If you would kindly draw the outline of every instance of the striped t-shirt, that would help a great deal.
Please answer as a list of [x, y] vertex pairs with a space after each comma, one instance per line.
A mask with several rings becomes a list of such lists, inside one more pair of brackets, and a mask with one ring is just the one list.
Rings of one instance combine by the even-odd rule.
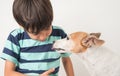
[[54, 41], [59, 39], [64, 38], [67, 36], [65, 32], [60, 28], [57, 26], [53, 26], [52, 28], [52, 32], [50, 36], [43, 42], [36, 40], [31, 39], [27, 33], [27, 32], [23, 30], [25, 29], [20, 28], [13, 30], [9, 35], [4, 48], [3, 51], [2, 55], [1, 56], [2, 59], [8, 60], [16, 64], [16, 71], [17, 71], [21, 73], [34, 76], [39, 75], [51, 68], [55, 68], [55, 71], [49, 76], [58, 76], [58, 73], [60, 65], [60, 58], [62, 57], [66, 57], [70, 55], [71, 54], [65, 53], [61, 54], [52, 49], [52, 46]]

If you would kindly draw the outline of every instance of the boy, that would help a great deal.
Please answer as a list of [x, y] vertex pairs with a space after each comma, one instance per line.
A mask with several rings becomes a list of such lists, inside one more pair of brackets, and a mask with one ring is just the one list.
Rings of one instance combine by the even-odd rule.
[[12, 31], [9, 35], [1, 57], [2, 58], [6, 60], [5, 65], [5, 76], [28, 76], [26, 75], [35, 76], [58, 76], [58, 74], [60, 63], [60, 59], [62, 56], [62, 61], [65, 68], [65, 69], [67, 76], [74, 76], [72, 64], [68, 53], [65, 53], [61, 54], [52, 49], [53, 42], [56, 40], [67, 37], [63, 30], [58, 27], [52, 26], [53, 14], [52, 6], [51, 5], [50, 0], [14, 0], [13, 7], [13, 14], [15, 19], [20, 26], [21, 28], [16, 29]]

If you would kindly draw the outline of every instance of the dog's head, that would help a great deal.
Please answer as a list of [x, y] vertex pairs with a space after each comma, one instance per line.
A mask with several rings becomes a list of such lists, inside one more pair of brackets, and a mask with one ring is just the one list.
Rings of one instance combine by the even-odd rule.
[[62, 52], [71, 52], [78, 53], [86, 51], [87, 49], [88, 48], [96, 46], [100, 46], [105, 42], [103, 40], [99, 39], [99, 38], [101, 34], [99, 33], [90, 33], [90, 34], [83, 32], [76, 32], [69, 35], [69, 36], [63, 39], [62, 39], [55, 41], [55, 43], [53, 45], [53, 49], [55, 49]]

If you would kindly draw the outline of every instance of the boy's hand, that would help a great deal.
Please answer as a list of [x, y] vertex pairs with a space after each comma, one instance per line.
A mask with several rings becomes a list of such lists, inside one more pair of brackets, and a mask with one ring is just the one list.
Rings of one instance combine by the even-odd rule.
[[53, 72], [56, 70], [53, 68], [51, 69], [50, 69], [47, 71], [41, 74], [40, 76], [48, 76]]

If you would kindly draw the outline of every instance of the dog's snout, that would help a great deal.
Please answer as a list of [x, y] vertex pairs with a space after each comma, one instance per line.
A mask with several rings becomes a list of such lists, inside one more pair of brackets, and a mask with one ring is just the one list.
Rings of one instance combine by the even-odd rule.
[[55, 43], [55, 41], [52, 42]]

